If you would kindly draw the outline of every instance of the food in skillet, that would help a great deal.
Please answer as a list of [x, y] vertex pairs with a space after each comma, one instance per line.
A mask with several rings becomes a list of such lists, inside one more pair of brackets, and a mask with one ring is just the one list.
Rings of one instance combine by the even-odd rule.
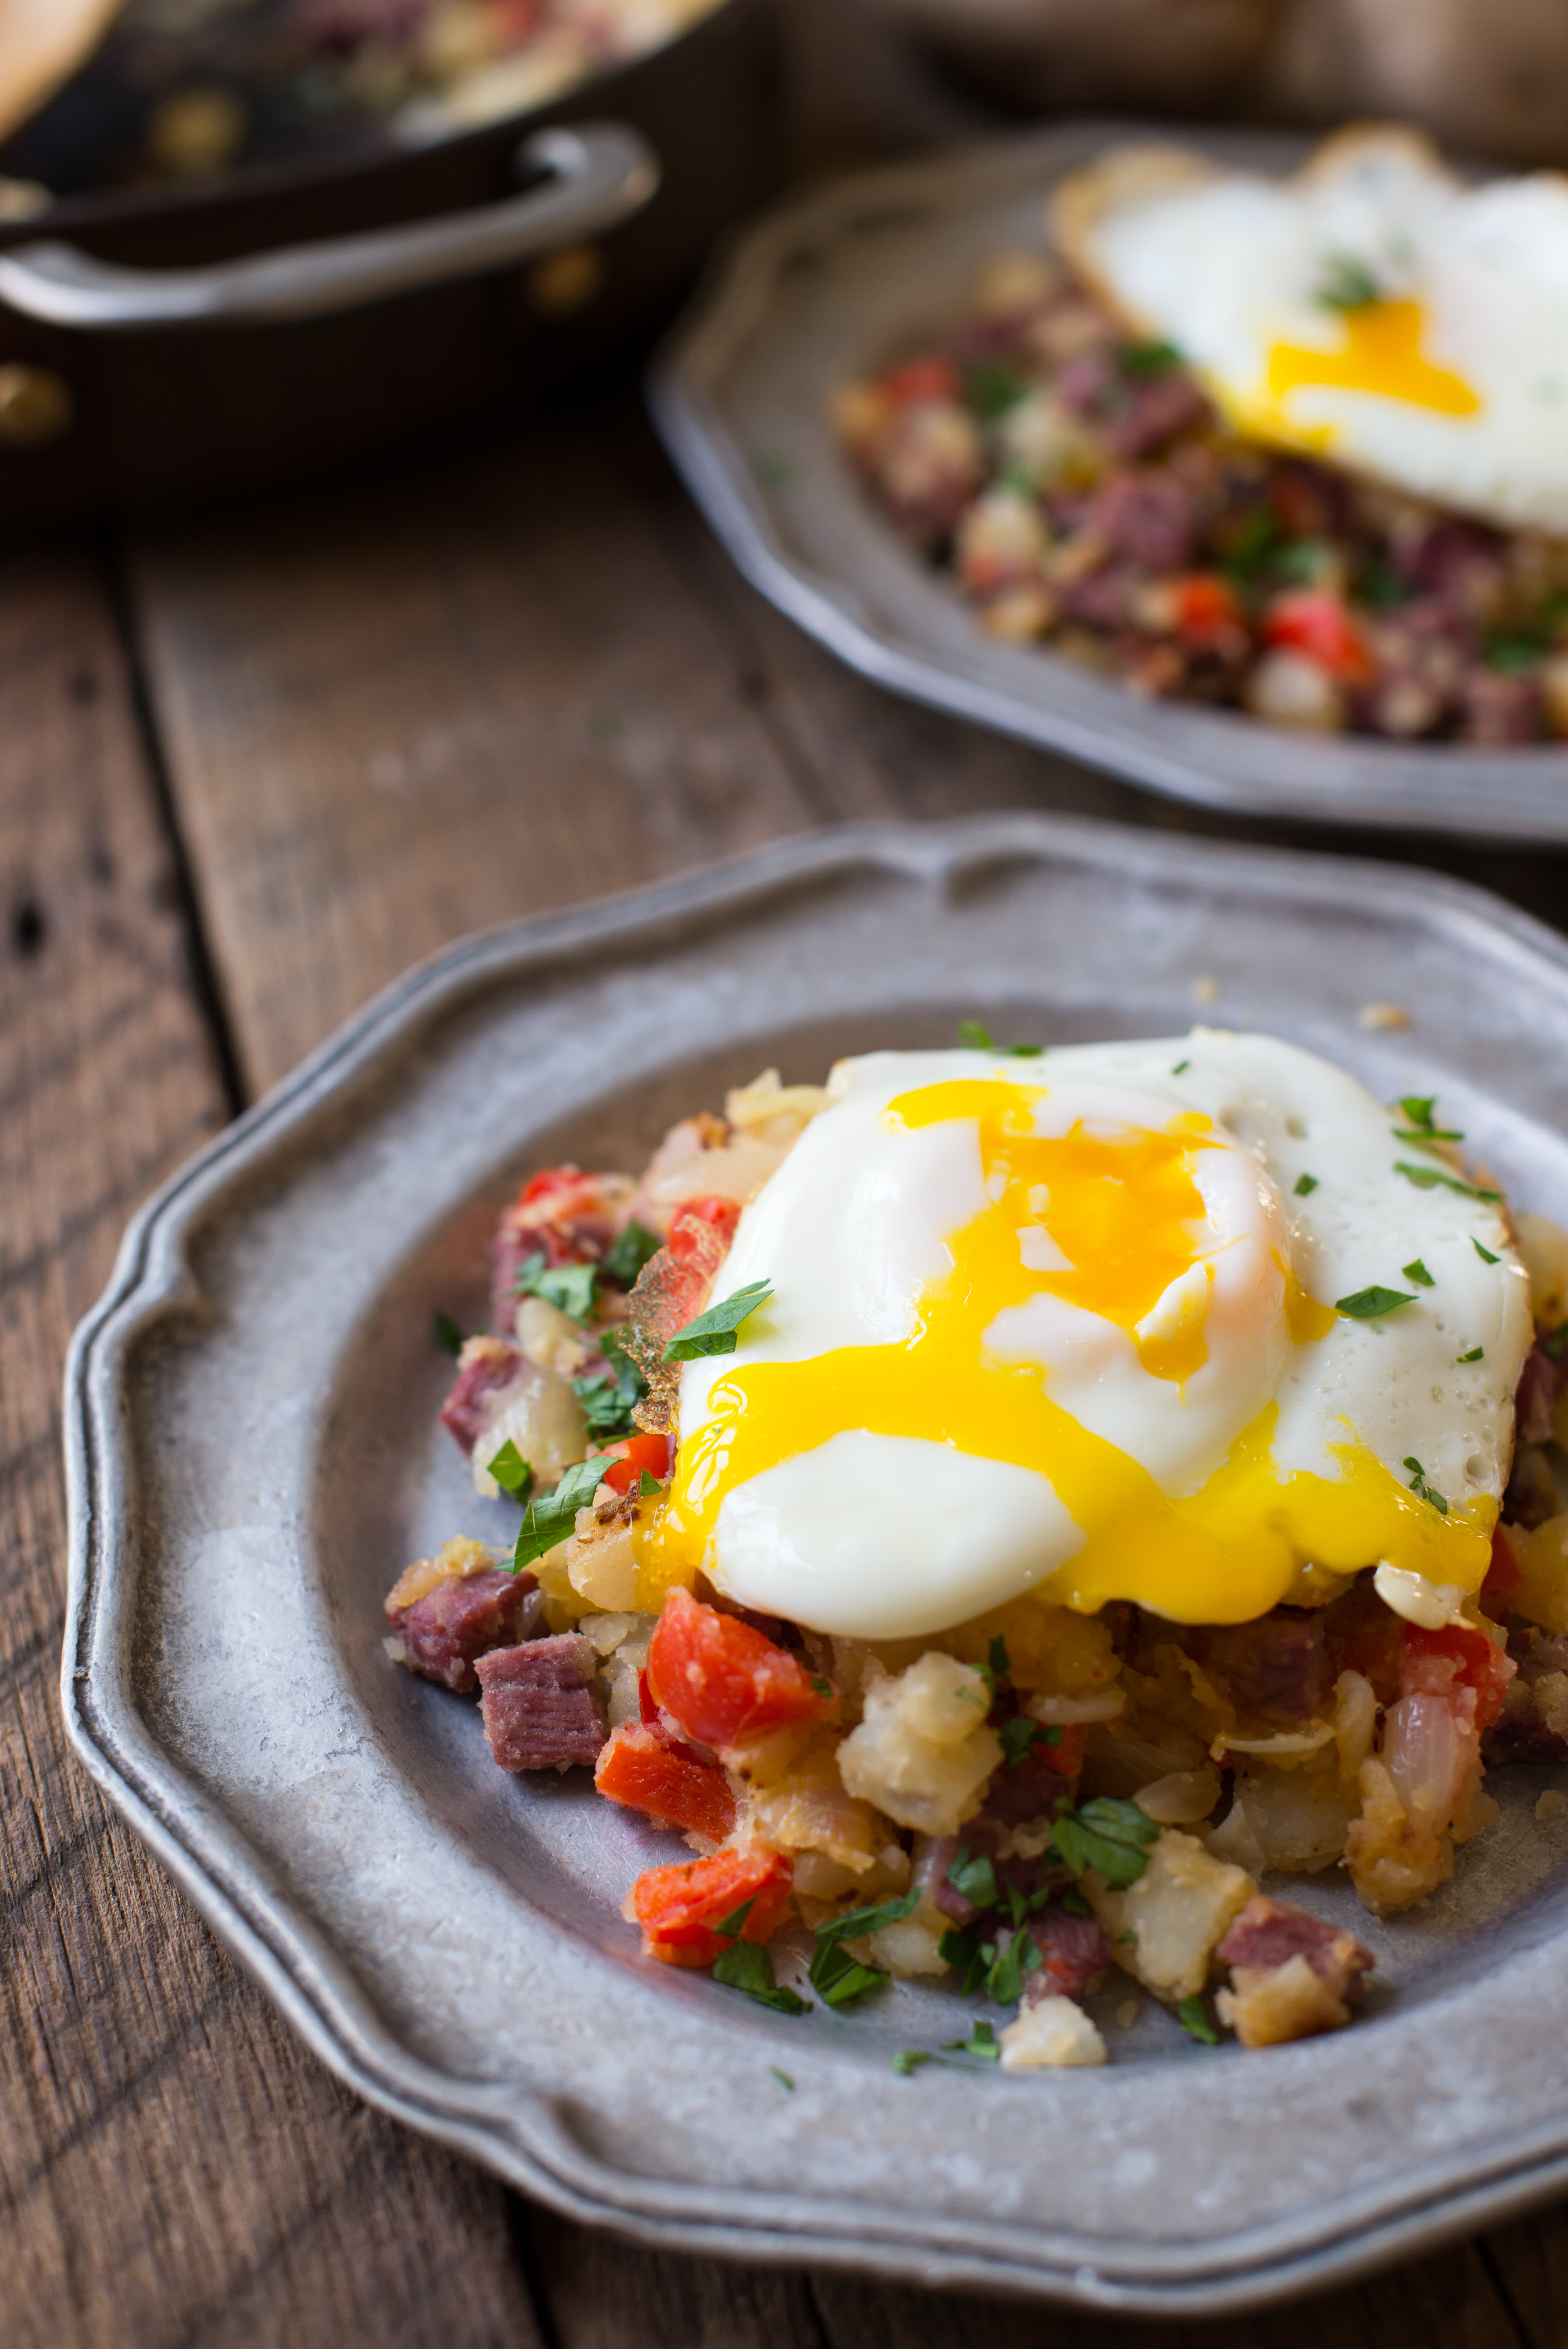
[[[892, 1976], [945, 1976], [1017, 2012], [962, 2043], [1012, 2067], [1104, 2061], [1083, 1991], [1119, 1966], [1206, 2036], [1218, 2020], [1253, 2047], [1346, 2023], [1373, 1961], [1354, 1936], [1258, 1888], [1261, 1877], [1343, 1866], [1370, 1911], [1405, 1910], [1449, 1879], [1456, 1848], [1496, 1816], [1482, 1760], [1568, 1758], [1568, 1516], [1559, 1516], [1549, 1460], [1568, 1306], [1568, 1237], [1509, 1207], [1428, 1097], [1387, 1111], [1343, 1071], [1272, 1037], [1198, 1030], [1184, 1040], [1062, 1048], [877, 1053], [839, 1064], [825, 1090], [763, 1079], [670, 1132], [640, 1180], [561, 1166], [535, 1175], [501, 1219], [494, 1247], [494, 1334], [469, 1339], [444, 1415], [484, 1491], [525, 1504], [513, 1554], [461, 1537], [405, 1574], [387, 1600], [395, 1660], [480, 1699], [493, 1758], [509, 1771], [592, 1766], [600, 1794], [681, 1831], [698, 1856], [647, 1869], [626, 1897], [649, 1956], [696, 1967], [781, 2009], [851, 2003]], [[817, 1936], [807, 1985], [780, 1983], [767, 1945], [798, 1914]]]
[[955, 574], [991, 635], [1013, 642], [1043, 641], [1140, 691], [1240, 708], [1284, 727], [1500, 746], [1568, 735], [1568, 179], [1551, 172], [1465, 187], [1415, 133], [1387, 128], [1340, 134], [1292, 181], [1221, 171], [1181, 148], [1119, 148], [1062, 183], [1050, 203], [1051, 250], [996, 261], [952, 336], [841, 391], [834, 405], [841, 441], [886, 512], [926, 554]]
[[[23, 139], [8, 166], [61, 194], [80, 186], [79, 169], [65, 161], [84, 148], [95, 157], [95, 182], [136, 185], [200, 176], [242, 161], [272, 160], [328, 141], [382, 134], [412, 144], [479, 126], [544, 104], [599, 71], [661, 47], [708, 12], [717, 0], [123, 0], [114, 28], [79, 79]], [[28, 109], [17, 107], [6, 120], [0, 87], [0, 128], [9, 129]], [[115, 10], [98, 5], [98, 31]], [[46, 11], [60, 0], [35, 0]]]

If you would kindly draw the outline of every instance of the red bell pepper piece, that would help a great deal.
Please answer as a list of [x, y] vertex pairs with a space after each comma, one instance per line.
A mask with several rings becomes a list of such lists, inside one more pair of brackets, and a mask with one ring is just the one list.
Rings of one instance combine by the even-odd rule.
[[1195, 644], [1212, 642], [1245, 627], [1243, 616], [1231, 584], [1218, 573], [1198, 572], [1179, 576], [1171, 581], [1176, 633]]
[[784, 1855], [760, 1847], [722, 1851], [707, 1859], [648, 1870], [636, 1879], [630, 1895], [632, 1912], [644, 1931], [644, 1954], [677, 1966], [709, 1966], [731, 1940], [713, 1930], [749, 1900], [753, 1905], [737, 1939], [764, 1944], [782, 1927], [789, 1905], [792, 1878], [792, 1865]]
[[[1469, 1687], [1476, 1692], [1475, 1728], [1482, 1732], [1495, 1723], [1502, 1709], [1507, 1688], [1518, 1666], [1481, 1631], [1460, 1622], [1432, 1630], [1407, 1623], [1404, 1632], [1400, 1693], [1408, 1695], [1431, 1687]], [[1439, 1669], [1449, 1662], [1458, 1668], [1449, 1675]]]
[[735, 1830], [736, 1801], [725, 1773], [655, 1724], [622, 1723], [600, 1752], [594, 1773], [596, 1789], [611, 1800], [685, 1830], [695, 1831], [721, 1842]]
[[745, 1622], [698, 1603], [682, 1588], [670, 1589], [650, 1644], [647, 1668], [651, 1688], [661, 1707], [697, 1743], [721, 1751], [749, 1743], [781, 1728], [822, 1719], [826, 1707], [806, 1671], [787, 1651]]
[[876, 378], [876, 388], [895, 408], [939, 400], [957, 400], [962, 398], [963, 383], [957, 368], [952, 361], [937, 355], [917, 357], [892, 367]]
[[1297, 651], [1336, 678], [1362, 682], [1372, 675], [1372, 663], [1358, 626], [1341, 597], [1325, 590], [1303, 588], [1285, 592], [1273, 601], [1264, 619], [1263, 633], [1267, 644]]
[[603, 1472], [603, 1481], [618, 1493], [625, 1493], [637, 1484], [645, 1472], [661, 1482], [669, 1475], [671, 1447], [668, 1437], [663, 1433], [641, 1433], [607, 1447], [614, 1464]]
[[700, 1257], [716, 1263], [731, 1243], [741, 1210], [738, 1201], [714, 1194], [681, 1202], [673, 1215], [666, 1246], [676, 1263], [685, 1264]]

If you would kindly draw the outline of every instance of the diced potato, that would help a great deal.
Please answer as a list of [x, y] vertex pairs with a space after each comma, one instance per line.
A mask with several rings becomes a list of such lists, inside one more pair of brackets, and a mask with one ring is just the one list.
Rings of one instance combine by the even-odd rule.
[[863, 1719], [838, 1748], [839, 1773], [847, 1790], [879, 1808], [902, 1826], [937, 1835], [953, 1833], [979, 1808], [985, 1785], [1004, 1757], [1000, 1740], [985, 1723], [991, 1695], [982, 1674], [945, 1654], [931, 1651], [896, 1677], [877, 1671], [863, 1686]]
[[1508, 1609], [1549, 1631], [1568, 1632], [1568, 1515], [1555, 1515], [1532, 1531], [1516, 1526], [1509, 1526], [1507, 1539], [1521, 1571], [1521, 1582], [1508, 1594]]
[[899, 1980], [940, 1975], [949, 1971], [949, 1961], [941, 1956], [938, 1946], [944, 1933], [951, 1930], [951, 1921], [925, 1901], [909, 1918], [882, 1928], [864, 1939], [871, 1963], [884, 1969]]
[[783, 1086], [777, 1069], [768, 1069], [745, 1087], [732, 1090], [726, 1098], [726, 1119], [733, 1128], [770, 1146], [787, 1148], [827, 1102], [826, 1088], [809, 1084]]
[[1388, 1770], [1379, 1759], [1369, 1758], [1363, 1764], [1359, 1779], [1363, 1814], [1353, 1823], [1346, 1839], [1346, 1857], [1355, 1889], [1367, 1907], [1379, 1916], [1392, 1915], [1412, 1906], [1453, 1875], [1452, 1841], [1428, 1815], [1406, 1813]]
[[777, 1784], [751, 1789], [747, 1829], [753, 1837], [782, 1851], [819, 1851], [861, 1878], [872, 1869], [889, 1837], [886, 1824], [869, 1803], [847, 1792], [838, 1771], [836, 1743], [830, 1734], [816, 1733], [804, 1753], [797, 1754]]
[[614, 1519], [608, 1524], [601, 1524], [594, 1506], [578, 1510], [573, 1537], [566, 1547], [565, 1572], [573, 1588], [596, 1609], [629, 1613], [634, 1610], [636, 1595], [636, 1567], [630, 1523]]
[[514, 1318], [517, 1343], [533, 1364], [569, 1379], [579, 1374], [594, 1348], [594, 1340], [579, 1323], [544, 1299], [531, 1296], [520, 1299]]
[[1221, 2023], [1233, 2031], [1245, 2047], [1260, 2047], [1299, 2039], [1344, 2026], [1350, 2019], [1350, 2010], [1300, 1954], [1268, 1971], [1237, 1968], [1233, 1972], [1233, 1989], [1218, 1991], [1214, 2003]]
[[411, 1607], [445, 1581], [466, 1578], [493, 1568], [500, 1563], [496, 1553], [485, 1544], [472, 1538], [460, 1537], [446, 1542], [433, 1558], [416, 1561], [406, 1569], [388, 1595], [387, 1608], [398, 1610]]
[[1222, 1789], [1219, 1775], [1211, 1767], [1167, 1774], [1140, 1790], [1134, 1799], [1149, 1817], [1162, 1826], [1191, 1826], [1208, 1818], [1217, 1805]]
[[1076, 2067], [1102, 2064], [1109, 2059], [1105, 2043], [1094, 2022], [1071, 1999], [1053, 1995], [1021, 2012], [999, 2034], [1002, 2069]]
[[499, 1497], [500, 1486], [488, 1472], [488, 1462], [510, 1439], [521, 1456], [533, 1470], [536, 1489], [553, 1487], [568, 1466], [585, 1456], [586, 1424], [580, 1403], [567, 1379], [553, 1371], [542, 1370], [505, 1410], [490, 1422], [476, 1444], [472, 1458], [472, 1475], [476, 1490], [487, 1498]]
[[1517, 1244], [1530, 1278], [1532, 1311], [1536, 1319], [1553, 1329], [1568, 1318], [1568, 1234], [1553, 1221], [1536, 1214], [1525, 1211], [1514, 1219]]
[[1167, 1827], [1150, 1849], [1144, 1874], [1126, 1890], [1113, 1891], [1091, 1872], [1084, 1880], [1088, 1899], [1108, 1936], [1118, 1962], [1162, 2000], [1174, 2003], [1201, 1991], [1208, 1976], [1212, 1953], [1232, 1921], [1257, 1889], [1250, 1873], [1212, 1856], [1193, 1836]]
[[[1314, 1873], [1336, 1862], [1343, 1855], [1353, 1806], [1343, 1793], [1337, 1765], [1328, 1771], [1288, 1770], [1259, 1764], [1238, 1774], [1233, 1811], [1208, 1844], [1211, 1851], [1251, 1868]], [[1246, 1832], [1261, 1859], [1241, 1861], [1239, 1827], [1224, 1845], [1218, 1840], [1240, 1811], [1244, 1817]]]
[[1360, 1766], [1371, 1750], [1377, 1725], [1377, 1702], [1370, 1682], [1362, 1674], [1350, 1671], [1341, 1673], [1335, 1685], [1334, 1731], [1342, 1785], [1348, 1794], [1357, 1789]]

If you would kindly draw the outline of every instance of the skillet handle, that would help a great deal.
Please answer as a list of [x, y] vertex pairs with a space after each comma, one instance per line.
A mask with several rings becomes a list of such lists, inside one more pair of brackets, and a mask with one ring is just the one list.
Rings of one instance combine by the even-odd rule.
[[427, 286], [502, 268], [613, 227], [645, 207], [662, 177], [658, 160], [641, 134], [627, 126], [608, 122], [542, 129], [519, 149], [519, 166], [552, 174], [549, 183], [495, 204], [350, 237], [295, 245], [222, 264], [190, 269], [140, 270], [110, 264], [61, 241], [38, 241], [0, 254], [0, 300], [30, 317], [73, 329], [108, 333], [157, 326], [295, 319], [336, 313]]

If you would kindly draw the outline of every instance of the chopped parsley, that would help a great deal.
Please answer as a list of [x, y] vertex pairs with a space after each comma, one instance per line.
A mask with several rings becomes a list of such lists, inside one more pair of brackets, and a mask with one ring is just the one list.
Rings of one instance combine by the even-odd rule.
[[947, 1930], [938, 1940], [938, 1954], [946, 1964], [965, 1970], [959, 1995], [967, 1997], [979, 1988], [995, 1960], [995, 1945], [982, 1939], [982, 1929], [978, 1923], [973, 1923], [966, 1928]]
[[639, 1497], [645, 1498], [657, 1495], [662, 1489], [660, 1480], [655, 1476], [648, 1470], [645, 1469], [640, 1472], [638, 1489]]
[[1061, 1732], [1059, 1725], [1042, 1725], [1026, 1714], [1019, 1714], [1001, 1723], [997, 1732], [1003, 1747], [1008, 1773], [1013, 1773], [1026, 1763], [1037, 1744], [1049, 1747], [1060, 1744]]
[[634, 1433], [634, 1407], [647, 1394], [647, 1385], [635, 1363], [627, 1355], [624, 1332], [612, 1327], [600, 1333], [599, 1344], [608, 1368], [572, 1380], [572, 1387], [583, 1408], [589, 1437], [609, 1442], [620, 1441]]
[[935, 2059], [930, 2051], [919, 2049], [903, 2049], [896, 2052], [892, 2058], [892, 2070], [900, 2076], [910, 2076], [921, 2066]]
[[1025, 1977], [1044, 1963], [1043, 1954], [1026, 1931], [1016, 1930], [1006, 1951], [996, 1958], [988, 1973], [986, 1984], [988, 1993], [997, 2004], [1015, 2004], [1021, 1996]]
[[792, 1990], [777, 1982], [770, 1953], [765, 1946], [738, 1940], [716, 1959], [711, 1971], [713, 1979], [725, 1986], [737, 1989], [758, 2003], [781, 2013], [798, 2015], [810, 2011], [810, 2003]]
[[1052, 1848], [1075, 1877], [1093, 1868], [1113, 1889], [1124, 1889], [1141, 1878], [1147, 1866], [1147, 1847], [1158, 1840], [1160, 1826], [1131, 1801], [1104, 1796], [1095, 1798], [1077, 1810], [1066, 1797], [1058, 1798], [1051, 1841]]
[[1176, 2010], [1177, 2018], [1184, 2032], [1207, 2045], [1220, 2044], [1220, 2035], [1210, 2018], [1202, 1997], [1195, 1994], [1180, 2001]]
[[514, 1441], [509, 1438], [484, 1465], [489, 1474], [505, 1492], [521, 1501], [525, 1498], [533, 1480], [533, 1471], [531, 1464], [522, 1458]]
[[810, 1675], [810, 1684], [814, 1692], [820, 1698], [830, 1699], [834, 1695], [833, 1685], [830, 1681], [820, 1675]]
[[1382, 1317], [1416, 1299], [1411, 1293], [1397, 1291], [1378, 1285], [1373, 1285], [1336, 1300], [1335, 1310], [1346, 1318], [1365, 1320]]
[[520, 1264], [512, 1285], [513, 1296], [535, 1295], [579, 1322], [586, 1322], [593, 1313], [597, 1291], [598, 1266], [589, 1263], [549, 1267], [542, 1252], [534, 1252]]
[[1088, 1904], [1076, 1887], [1068, 1887], [1061, 1892], [1059, 1905], [1066, 1913], [1078, 1917], [1084, 1918], [1093, 1915]]
[[1419, 1189], [1429, 1189], [1440, 1185], [1463, 1195], [1491, 1203], [1501, 1203], [1503, 1195], [1496, 1189], [1473, 1185], [1435, 1166], [1415, 1164], [1406, 1162], [1395, 1162], [1394, 1169]]
[[1364, 262], [1348, 254], [1335, 254], [1325, 257], [1324, 274], [1313, 297], [1319, 307], [1349, 313], [1376, 304], [1384, 297], [1377, 276]]
[[1190, 1070], [1191, 1064], [1190, 1059], [1183, 1059], [1173, 1067], [1171, 1072], [1172, 1076], [1179, 1076]]
[[1540, 1350], [1554, 1361], [1561, 1359], [1568, 1340], [1568, 1322], [1560, 1326], [1539, 1340]]
[[1001, 2051], [992, 2025], [980, 2020], [975, 2023], [970, 2039], [943, 2043], [944, 2052], [966, 2054], [990, 2061], [999, 2061]]
[[890, 1978], [884, 1970], [861, 1963], [842, 1945], [847, 1939], [868, 1934], [909, 1917], [919, 1903], [918, 1887], [906, 1894], [884, 1903], [850, 1912], [819, 1928], [809, 1973], [810, 1982], [826, 2004], [836, 2010], [849, 2004], [870, 1991], [882, 1986]]
[[1472, 1235], [1472, 1245], [1479, 1257], [1485, 1263], [1495, 1264], [1500, 1261], [1499, 1256], [1488, 1249]]
[[769, 2065], [769, 2071], [784, 2090], [793, 2093], [795, 2089], [795, 2081], [778, 2065]]
[[1248, 511], [1221, 557], [1222, 568], [1234, 578], [1243, 581], [1259, 571], [1274, 554], [1278, 539], [1278, 528], [1273, 513], [1264, 506], [1254, 506]]
[[989, 1642], [987, 1655], [987, 1668], [995, 1680], [1008, 1680], [1011, 1674], [1010, 1657], [1005, 1638], [999, 1634], [993, 1637]]
[[599, 1268], [604, 1277], [620, 1287], [629, 1289], [634, 1283], [643, 1268], [662, 1246], [658, 1237], [633, 1218], [603, 1257]]
[[1420, 1462], [1413, 1456], [1406, 1456], [1403, 1464], [1412, 1472], [1410, 1488], [1418, 1498], [1429, 1504], [1442, 1516], [1447, 1516], [1448, 1505], [1445, 1497], [1429, 1485]]
[[1166, 373], [1182, 364], [1181, 353], [1172, 344], [1161, 339], [1151, 339], [1126, 344], [1118, 354], [1119, 363], [1123, 373], [1135, 378], [1148, 378]]
[[1008, 1057], [1026, 1059], [1042, 1057], [1047, 1050], [1044, 1046], [1032, 1043], [1021, 1042], [1011, 1045], [1005, 1049]]
[[531, 1498], [525, 1509], [510, 1568], [514, 1573], [548, 1552], [573, 1532], [577, 1510], [590, 1504], [604, 1470], [613, 1464], [609, 1454], [594, 1454], [567, 1470], [552, 1492]]
[[965, 370], [965, 391], [970, 405], [984, 421], [996, 421], [1022, 398], [1030, 388], [1028, 378], [1015, 369], [996, 361], [985, 361]]
[[731, 1353], [737, 1350], [738, 1328], [773, 1294], [771, 1282], [765, 1278], [746, 1285], [688, 1323], [667, 1343], [663, 1359], [666, 1361], [681, 1361]]
[[739, 1938], [754, 1907], [757, 1896], [753, 1895], [715, 1925], [713, 1930], [719, 1939], [735, 1940]]
[[1457, 1364], [1465, 1364], [1484, 1359], [1484, 1350], [1483, 1346], [1478, 1345], [1468, 1351], [1455, 1358]]
[[433, 1330], [436, 1342], [444, 1350], [455, 1358], [460, 1354], [464, 1340], [460, 1327], [450, 1315], [438, 1309], [433, 1317]]
[[1298, 1178], [1294, 1187], [1295, 1195], [1299, 1197], [1308, 1196], [1318, 1185], [1318, 1178], [1305, 1171]]
[[1403, 1277], [1423, 1288], [1431, 1288], [1436, 1285], [1434, 1278], [1419, 1257], [1402, 1267]]
[[970, 1857], [968, 1846], [963, 1845], [947, 1870], [947, 1882], [960, 1897], [980, 1910], [996, 1906], [1001, 1897], [993, 1861], [989, 1856]]
[[988, 1051], [995, 1049], [994, 1040], [989, 1030], [981, 1023], [973, 1019], [965, 1019], [958, 1023], [957, 1039], [960, 1049]]

